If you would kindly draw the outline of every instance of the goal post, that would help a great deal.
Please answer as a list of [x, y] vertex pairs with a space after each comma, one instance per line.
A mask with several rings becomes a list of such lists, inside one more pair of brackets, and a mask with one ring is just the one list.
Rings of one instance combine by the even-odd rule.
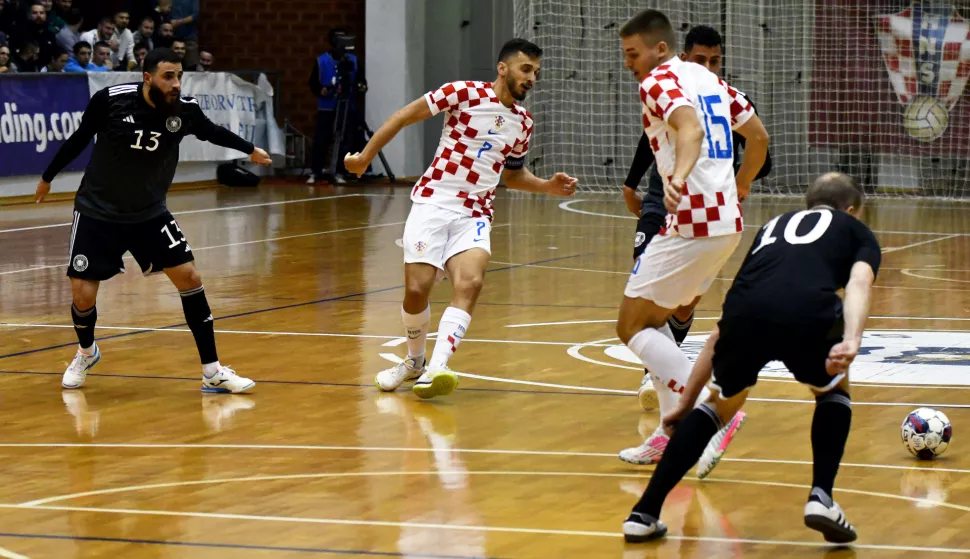
[[[964, 198], [970, 194], [970, 109], [963, 90], [970, 72], [970, 23], [970, 5], [935, 1], [910, 4], [892, 0], [656, 0], [648, 5], [667, 13], [677, 33], [677, 53], [689, 28], [703, 23], [719, 30], [726, 40], [722, 77], [751, 98], [770, 134], [774, 168], [770, 176], [754, 184], [755, 193], [798, 195], [821, 173], [837, 169], [855, 176], [870, 194]], [[642, 131], [636, 82], [624, 65], [618, 35], [619, 27], [646, 4], [637, 0], [514, 0], [515, 35], [535, 41], [544, 51], [541, 75], [525, 104], [535, 117], [536, 126], [528, 157], [531, 168], [544, 176], [560, 170], [580, 178], [583, 191], [602, 192], [616, 191], [625, 178]]]

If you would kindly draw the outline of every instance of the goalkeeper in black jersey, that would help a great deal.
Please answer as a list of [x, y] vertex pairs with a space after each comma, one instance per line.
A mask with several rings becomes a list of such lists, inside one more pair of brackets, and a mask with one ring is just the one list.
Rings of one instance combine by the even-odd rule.
[[37, 188], [36, 201], [41, 202], [50, 189], [50, 182], [68, 163], [77, 157], [97, 134], [92, 156], [76, 196], [67, 275], [71, 278], [73, 298], [72, 317], [80, 348], [61, 380], [63, 388], [74, 389], [83, 387], [88, 371], [102, 358], [93, 337], [97, 318], [96, 299], [100, 283], [124, 271], [123, 254], [130, 251], [144, 274], [164, 272], [180, 292], [186, 322], [193, 333], [203, 366], [202, 392], [236, 393], [248, 391], [256, 384], [218, 362], [212, 317], [189, 243], [166, 205], [166, 196], [177, 169], [180, 141], [187, 135], [247, 154], [252, 162], [267, 165], [272, 161], [266, 152], [207, 119], [194, 98], [180, 96], [182, 69], [180, 58], [171, 50], [162, 48], [150, 52], [144, 61], [143, 83], [122, 84], [102, 89], [93, 96], [75, 133], [64, 143], [45, 172]]

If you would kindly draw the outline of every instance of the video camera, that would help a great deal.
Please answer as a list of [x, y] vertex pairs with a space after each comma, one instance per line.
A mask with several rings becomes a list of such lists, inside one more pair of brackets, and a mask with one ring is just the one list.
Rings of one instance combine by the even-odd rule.
[[357, 92], [366, 93], [367, 89], [366, 81], [362, 79], [354, 80], [353, 76], [356, 65], [349, 55], [354, 53], [356, 36], [344, 33], [333, 33], [330, 38], [331, 45], [333, 49], [333, 56], [337, 71], [332, 84], [335, 88], [339, 98], [350, 98]]

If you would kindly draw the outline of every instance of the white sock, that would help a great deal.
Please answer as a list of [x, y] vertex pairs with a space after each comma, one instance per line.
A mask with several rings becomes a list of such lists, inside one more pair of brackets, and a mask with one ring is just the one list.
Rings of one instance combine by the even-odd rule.
[[710, 397], [712, 393], [710, 389], [706, 385], [700, 393], [694, 405], [694, 409], [696, 409], [701, 405], [707, 402]]
[[92, 345], [86, 348], [80, 347], [80, 345], [79, 344], [79, 349], [81, 353], [82, 353], [86, 356], [92, 356], [95, 352], [94, 347], [95, 349], [96, 343], [92, 343]]
[[409, 314], [402, 308], [401, 312], [402, 320], [406, 330], [408, 351], [408, 357], [414, 358], [415, 364], [419, 366], [423, 365], [426, 348], [426, 341], [431, 317], [430, 304], [424, 311], [418, 314]]
[[665, 417], [668, 414], [675, 408], [680, 399], [680, 394], [674, 392], [660, 381], [655, 375], [651, 374], [651, 380], [656, 391], [661, 418]]
[[217, 360], [216, 362], [205, 364], [203, 364], [203, 371], [204, 375], [210, 377], [219, 371], [221, 365]]
[[639, 356], [645, 368], [666, 387], [678, 395], [682, 393], [690, 376], [691, 368], [690, 361], [675, 343], [666, 324], [661, 330], [650, 328], [643, 330], [632, 337], [627, 345], [632, 352]]
[[430, 362], [429, 368], [445, 367], [449, 359], [453, 355], [464, 336], [470, 323], [471, 317], [466, 311], [453, 307], [448, 307], [442, 316], [439, 325], [437, 338]]

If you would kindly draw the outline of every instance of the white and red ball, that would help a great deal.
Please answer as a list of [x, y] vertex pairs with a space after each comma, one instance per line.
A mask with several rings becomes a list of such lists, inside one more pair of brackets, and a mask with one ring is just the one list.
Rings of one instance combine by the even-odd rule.
[[950, 442], [952, 434], [952, 426], [947, 416], [938, 410], [930, 408], [919, 408], [910, 413], [903, 422], [901, 426], [901, 435], [903, 443], [911, 453], [921, 459], [928, 460], [943, 453], [947, 448]]

